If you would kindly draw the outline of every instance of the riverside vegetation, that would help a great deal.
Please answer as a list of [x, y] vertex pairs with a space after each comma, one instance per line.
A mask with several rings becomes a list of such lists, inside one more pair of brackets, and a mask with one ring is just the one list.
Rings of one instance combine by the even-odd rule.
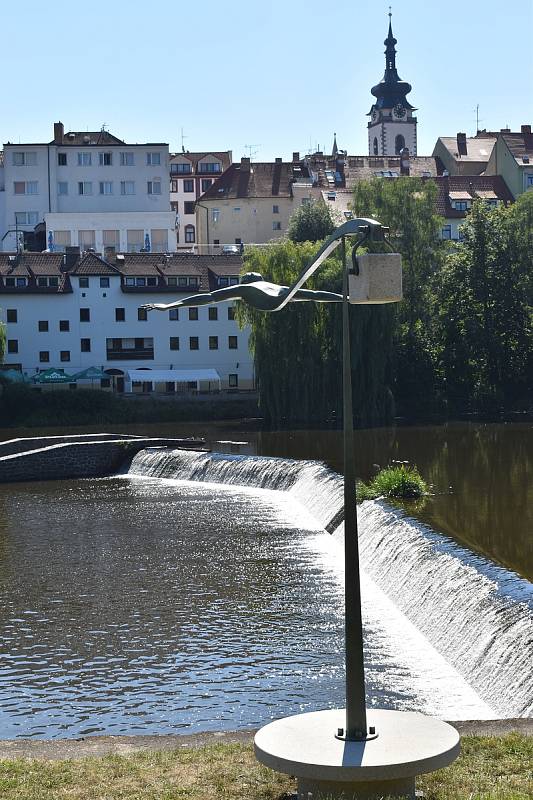
[[[102, 757], [49, 761], [19, 759], [0, 761], [0, 794], [4, 800], [93, 800], [98, 797], [107, 800], [248, 800], [287, 800], [295, 794], [295, 780], [262, 766], [255, 760], [251, 744], [217, 744], [199, 748], [180, 748], [174, 751], [148, 751], [126, 756], [110, 755]], [[428, 800], [530, 800], [533, 789], [531, 766], [533, 759], [533, 737], [513, 734], [501, 737], [463, 737], [461, 755], [449, 768], [418, 777], [417, 784]]]
[[[513, 206], [492, 208], [477, 200], [463, 225], [461, 242], [442, 241], [438, 236], [443, 222], [434, 212], [436, 187], [432, 181], [403, 177], [395, 180], [377, 179], [356, 184], [352, 207], [358, 215], [373, 216], [390, 228], [390, 244], [403, 258], [404, 300], [396, 305], [350, 307], [354, 396], [354, 418], [361, 428], [389, 423], [395, 415], [418, 420], [436, 415], [451, 418], [474, 412], [496, 417], [500, 412], [531, 409], [531, 391], [533, 387], [533, 337], [532, 314], [533, 280], [533, 193], [525, 193]], [[270, 424], [318, 423], [341, 418], [341, 310], [337, 305], [296, 303], [275, 314], [263, 314], [238, 303], [238, 319], [252, 328], [251, 343], [254, 352], [261, 411]], [[244, 270], [261, 272], [267, 280], [289, 285], [316, 253], [319, 244], [304, 240], [323, 238], [334, 226], [324, 221], [324, 208], [318, 203], [299, 211], [289, 226], [289, 239], [246, 252]], [[340, 256], [338, 250], [308, 284], [312, 288], [341, 291], [342, 279]]]

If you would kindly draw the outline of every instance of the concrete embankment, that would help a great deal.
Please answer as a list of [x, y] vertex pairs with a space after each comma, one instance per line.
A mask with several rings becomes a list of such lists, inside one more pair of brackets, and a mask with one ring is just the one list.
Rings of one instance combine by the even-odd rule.
[[[75, 759], [89, 757], [96, 757], [112, 754], [126, 755], [142, 751], [152, 751], [175, 750], [183, 748], [196, 748], [218, 743], [252, 743], [256, 730], [210, 732], [190, 734], [149, 735], [127, 736], [90, 736], [86, 738], [53, 740], [0, 740], [0, 759], [26, 758], [48, 760]], [[527, 736], [533, 736], [533, 719], [529, 718], [451, 722], [461, 735], [486, 736], [504, 736], [514, 732]]]
[[116, 434], [97, 434], [91, 436], [47, 437], [11, 440], [0, 444], [0, 483], [97, 477], [103, 477], [114, 474], [130, 461], [137, 452], [148, 447], [169, 447], [203, 450], [202, 440], [158, 438], [148, 438]]

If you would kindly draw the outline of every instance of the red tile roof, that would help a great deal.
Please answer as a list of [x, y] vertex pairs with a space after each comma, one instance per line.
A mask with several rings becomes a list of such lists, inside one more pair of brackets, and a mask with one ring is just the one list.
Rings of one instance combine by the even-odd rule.
[[446, 218], [455, 218], [460, 219], [465, 217], [467, 212], [458, 210], [452, 207], [450, 200], [450, 193], [460, 193], [469, 196], [473, 201], [479, 198], [487, 197], [487, 192], [493, 192], [497, 199], [506, 203], [513, 203], [513, 197], [503, 179], [499, 176], [480, 176], [476, 175], [468, 176], [441, 176], [434, 178], [438, 188], [438, 193], [436, 203], [436, 210], [439, 215]]
[[254, 163], [247, 166], [234, 163], [211, 186], [201, 197], [207, 200], [249, 198], [292, 197], [292, 184], [294, 180], [293, 163], [273, 162]]
[[77, 275], [111, 275], [120, 276], [120, 271], [96, 253], [86, 252], [74, 265], [69, 271], [70, 274]]

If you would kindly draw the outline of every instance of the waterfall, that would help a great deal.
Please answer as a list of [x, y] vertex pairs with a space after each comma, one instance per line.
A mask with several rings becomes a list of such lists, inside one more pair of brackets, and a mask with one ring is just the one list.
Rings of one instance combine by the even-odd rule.
[[[513, 573], [462, 547], [381, 501], [362, 503], [358, 510], [361, 568], [456, 669], [489, 705], [506, 717], [533, 716], [533, 585]], [[337, 526], [343, 501], [342, 478], [319, 462], [150, 448], [136, 454], [128, 474], [193, 481], [229, 484], [289, 492], [320, 524], [337, 538], [343, 538], [343, 524]]]

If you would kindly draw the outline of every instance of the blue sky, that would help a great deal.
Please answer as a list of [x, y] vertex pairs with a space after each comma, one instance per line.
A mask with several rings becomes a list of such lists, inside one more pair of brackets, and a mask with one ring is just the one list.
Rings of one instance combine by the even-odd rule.
[[[1, 142], [41, 142], [51, 140], [53, 121], [62, 120], [67, 130], [98, 130], [103, 123], [117, 136], [131, 142], [169, 142], [172, 150], [181, 149], [183, 128], [185, 147], [191, 150], [231, 149], [236, 159], [247, 154], [246, 145], [251, 145], [256, 161], [290, 157], [294, 149], [304, 153], [318, 144], [330, 150], [335, 130], [339, 146], [354, 154], [367, 154], [366, 115], [373, 100], [369, 89], [383, 76], [388, 3], [381, 0], [292, 0], [204, 2], [117, 0], [92, 0], [86, 4], [52, 0], [47, 3], [26, 0], [25, 4], [7, 3], [2, 12], [4, 111], [0, 119]], [[419, 154], [430, 154], [438, 135], [453, 135], [458, 131], [475, 132], [476, 107], [479, 103], [480, 128], [494, 129], [533, 122], [532, 0], [482, 0], [449, 4], [418, 0], [397, 0], [392, 6], [398, 73], [414, 87], [408, 99], [417, 107]]]

